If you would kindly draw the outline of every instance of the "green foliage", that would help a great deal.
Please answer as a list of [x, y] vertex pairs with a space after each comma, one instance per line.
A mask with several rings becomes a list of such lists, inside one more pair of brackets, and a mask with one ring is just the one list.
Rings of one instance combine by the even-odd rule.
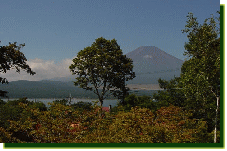
[[205, 121], [199, 121], [196, 119], [190, 119], [191, 113], [182, 110], [182, 108], [173, 106], [173, 105], [168, 106], [170, 107], [163, 107], [158, 110], [156, 114], [156, 125], [157, 127], [158, 128], [154, 129], [158, 131], [157, 135], [159, 136], [156, 142], [160, 142], [169, 143], [167, 142], [176, 143], [208, 143], [207, 134], [206, 129], [207, 131], [207, 125]]
[[25, 100], [27, 99], [21, 99], [19, 100], [9, 101], [3, 105], [0, 106], [0, 113], [1, 111], [0, 118], [0, 127], [6, 128], [10, 125], [9, 124], [8, 120], [15, 120], [15, 121], [19, 120], [20, 116], [20, 115], [22, 112], [22, 108], [21, 108], [17, 105], [21, 102], [28, 103], [30, 103]]
[[149, 110], [144, 108], [144, 109], [139, 108], [135, 107], [136, 108], [132, 108], [130, 112], [121, 112], [118, 114], [116, 116], [109, 128], [109, 140], [114, 143], [152, 143], [152, 136], [150, 132], [151, 129], [153, 129], [153, 117], [154, 119], [153, 113]]
[[0, 127], [0, 142], [3, 143], [1, 142], [8, 143], [22, 143], [22, 141], [19, 141], [21, 140], [14, 138], [16, 137], [12, 137], [12, 133], [6, 131], [4, 128]]
[[[15, 121], [10, 121], [10, 127], [6, 130], [14, 132], [13, 133], [12, 137], [16, 138], [22, 141], [28, 142], [43, 143], [57, 143], [62, 142], [62, 143], [66, 142], [70, 143], [71, 140], [73, 140], [72, 135], [70, 135], [70, 131], [68, 131], [70, 126], [70, 123], [72, 123], [72, 119], [70, 115], [68, 113], [71, 111], [69, 106], [67, 106], [60, 104], [52, 104], [49, 110], [45, 111], [41, 111], [37, 108], [32, 108], [28, 106], [25, 104], [21, 103], [20, 106], [24, 108], [24, 110], [23, 114], [20, 119], [21, 120]], [[26, 119], [24, 123], [23, 121], [23, 116], [25, 115], [29, 115], [31, 116], [26, 116]], [[71, 139], [68, 138], [70, 137]]]
[[[212, 17], [205, 20], [203, 24], [199, 24], [196, 17], [194, 17], [192, 13], [189, 13], [188, 20], [183, 33], [187, 33], [188, 41], [185, 45], [185, 54], [189, 58], [183, 64], [181, 69], [181, 73], [180, 77], [174, 78], [173, 80], [167, 81], [160, 79], [158, 81], [161, 88], [164, 88], [164, 91], [160, 91], [154, 95], [155, 100], [161, 104], [158, 106], [167, 106], [170, 104], [181, 107], [193, 112], [193, 117], [199, 119], [203, 120], [208, 122], [208, 129], [207, 129], [209, 133], [213, 131], [215, 123], [214, 120], [216, 115], [215, 114], [217, 106], [217, 99], [220, 95], [220, 33], [218, 25], [221, 18], [216, 18]], [[219, 122], [220, 112], [218, 112], [218, 122]], [[219, 129], [219, 124], [218, 125], [218, 131]]]
[[24, 122], [28, 115], [23, 114], [23, 108], [20, 106], [18, 105], [21, 103], [26, 104], [32, 108], [37, 108], [41, 110], [42, 111], [46, 111], [47, 109], [47, 108], [44, 103], [40, 102], [31, 102], [26, 99], [26, 98], [22, 98], [18, 100], [8, 101], [7, 102], [1, 101], [3, 102], [1, 106], [0, 107], [0, 127], [7, 128], [9, 127], [9, 123], [8, 120], [17, 121], [22, 117], [22, 113], [24, 120], [21, 122]]
[[34, 103], [30, 106], [34, 106], [32, 107], [37, 108], [42, 111], [47, 111], [47, 109], [46, 105], [42, 102], [32, 102]]
[[189, 60], [185, 61], [182, 67], [181, 82], [186, 99], [186, 108], [193, 110], [194, 114], [194, 117], [200, 118], [210, 122], [209, 127], [210, 133], [214, 128], [214, 122], [211, 121], [215, 118], [216, 101], [220, 94], [220, 33], [218, 25], [220, 25], [220, 17], [218, 18], [211, 17], [205, 20], [203, 24], [201, 25], [197, 22], [197, 18], [193, 16], [193, 14], [189, 12], [186, 28], [182, 31], [188, 34], [187, 36], [189, 40], [185, 45], [185, 55], [189, 56]]
[[181, 108], [170, 105], [169, 107], [163, 107], [158, 110], [154, 114], [150, 109], [137, 107], [132, 107], [130, 111], [126, 112], [122, 111], [114, 115], [105, 111], [100, 117], [100, 107], [94, 106], [89, 110], [78, 111], [67, 105], [63, 105], [59, 103], [52, 103], [49, 110], [44, 111], [24, 103], [19, 103], [18, 106], [23, 109], [17, 120], [9, 119], [10, 126], [5, 129], [0, 126], [0, 141], [11, 142], [24, 142], [47, 143], [206, 143], [212, 141], [212, 135], [207, 132], [207, 122], [194, 119], [190, 119], [191, 113], [185, 111]]
[[88, 102], [84, 102], [80, 101], [80, 102], [75, 103], [70, 106], [73, 107], [74, 110], [81, 111], [87, 110], [88, 111], [92, 109], [92, 103]]
[[[85, 48], [78, 53], [77, 57], [73, 59], [73, 64], [69, 67], [72, 74], [77, 74], [75, 85], [81, 88], [92, 91], [98, 96], [101, 105], [102, 107], [103, 101], [107, 95], [111, 93], [120, 97], [121, 94], [123, 94], [123, 98], [127, 94], [127, 90], [125, 87], [125, 82], [134, 78], [136, 74], [132, 70], [133, 66], [132, 64], [132, 60], [123, 55], [122, 51], [117, 43], [115, 39], [111, 40], [111, 41], [101, 37], [96, 40], [90, 47]], [[119, 90], [123, 93], [119, 93], [118, 94]]]
[[124, 104], [120, 103], [118, 103], [118, 106], [112, 109], [116, 112], [120, 110], [123, 111], [130, 111], [132, 107], [148, 108], [149, 109], [154, 113], [159, 109], [162, 107], [167, 107], [171, 105], [182, 107], [183, 107], [183, 103], [182, 103], [184, 100], [182, 93], [181, 91], [181, 93], [176, 89], [170, 89], [173, 86], [171, 85], [170, 87], [170, 83], [166, 81], [168, 84], [169, 89], [165, 90], [159, 91], [152, 96], [154, 97], [144, 96], [138, 96], [134, 94], [132, 94], [128, 95], [125, 99], [125, 103]]
[[70, 106], [71, 106], [74, 111], [79, 111], [81, 112], [85, 110], [91, 110], [92, 108], [92, 103], [88, 102], [85, 102], [81, 101], [73, 104], [69, 104], [69, 100], [64, 99], [60, 100], [57, 100], [53, 101], [53, 104], [59, 104], [67, 106], [65, 105]]
[[[119, 102], [117, 108], [116, 106], [116, 111], [119, 110], [126, 111], [130, 111], [132, 107], [134, 107], [138, 106], [138, 107], [151, 109], [153, 112], [156, 111], [156, 103], [150, 98], [152, 97], [147, 96], [143, 95], [145, 96], [138, 96], [134, 94], [131, 94], [129, 95], [125, 98], [124, 103]], [[115, 111], [115, 108], [114, 109]]]
[[[16, 69], [16, 72], [20, 72], [21, 69], [25, 70], [28, 73], [32, 75], [36, 74], [34, 73], [26, 62], [27, 60], [23, 53], [19, 50], [25, 46], [25, 44], [20, 44], [18, 47], [16, 42], [12, 43], [9, 43], [9, 45], [7, 46], [0, 46], [0, 72], [6, 73], [9, 70], [13, 68]], [[8, 83], [7, 79], [5, 78], [0, 77], [0, 82], [3, 83]]]
[[82, 136], [78, 142], [95, 143], [199, 143], [208, 142], [208, 136], [206, 132], [207, 127], [206, 122], [202, 121], [198, 121], [193, 119], [189, 119], [190, 114], [184, 111], [180, 107], [170, 106], [168, 107], [164, 107], [160, 109], [156, 112], [156, 117], [149, 109], [143, 108], [134, 107], [128, 112], [120, 112], [113, 117], [107, 113], [105, 119], [96, 118], [91, 121], [86, 127], [87, 127]]
[[0, 99], [0, 106], [2, 106], [6, 104], [6, 102]]
[[54, 104], [58, 104], [67, 105], [68, 102], [69, 104], [69, 101], [65, 99], [61, 99], [63, 100], [57, 100], [53, 101]]
[[157, 106], [157, 108], [159, 108], [163, 106], [169, 106], [171, 104], [175, 106], [184, 107], [185, 105], [185, 97], [183, 92], [182, 87], [180, 84], [180, 79], [179, 77], [175, 77], [175, 78], [169, 81], [168, 81], [161, 79], [158, 80], [160, 88], [162, 88], [165, 90], [159, 91], [160, 92], [154, 94], [153, 97], [155, 99]]

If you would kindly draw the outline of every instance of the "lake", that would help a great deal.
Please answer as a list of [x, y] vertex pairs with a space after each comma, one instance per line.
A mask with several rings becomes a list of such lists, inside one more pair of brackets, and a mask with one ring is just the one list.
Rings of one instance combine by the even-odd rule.
[[[43, 98], [29, 99], [30, 98], [26, 99], [29, 101], [33, 101], [33, 102], [37, 101], [37, 102], [39, 101], [44, 103], [47, 107], [49, 106], [48, 103], [50, 103], [54, 101], [55, 100], [61, 100], [64, 98]], [[71, 100], [71, 104], [76, 103], [81, 101], [84, 102], [91, 102], [93, 105], [95, 101], [98, 101], [98, 99], [84, 99], [76, 98], [72, 98]], [[103, 103], [103, 107], [108, 107], [110, 105], [113, 107], [117, 105], [118, 101], [117, 99], [113, 100], [112, 100], [106, 99], [108, 100], [104, 100]], [[1, 99], [4, 101], [8, 101], [8, 99], [7, 99], [3, 98], [5, 99]], [[15, 98], [13, 99], [9, 99], [10, 100], [18, 100]], [[100, 105], [99, 101], [98, 104], [99, 105]]]

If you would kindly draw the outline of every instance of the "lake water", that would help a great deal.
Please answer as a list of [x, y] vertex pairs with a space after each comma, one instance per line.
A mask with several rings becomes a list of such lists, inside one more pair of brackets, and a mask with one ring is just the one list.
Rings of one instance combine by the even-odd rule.
[[[55, 100], [61, 100], [64, 98], [37, 98], [35, 99], [26, 99], [29, 101], [37, 102], [39, 101], [44, 103], [47, 107], [49, 106], [48, 103], [52, 103]], [[95, 101], [98, 101], [98, 99], [84, 99], [72, 98], [71, 100], [71, 104], [76, 103], [81, 101], [84, 102], [91, 102], [93, 105]], [[117, 105], [118, 101], [119, 100], [104, 100], [103, 103], [103, 107], [108, 107], [110, 105], [113, 107]], [[4, 101], [8, 101], [8, 99], [3, 99], [2, 100]], [[16, 99], [9, 99], [10, 100], [18, 100]], [[98, 104], [99, 105], [100, 105], [99, 101]]]

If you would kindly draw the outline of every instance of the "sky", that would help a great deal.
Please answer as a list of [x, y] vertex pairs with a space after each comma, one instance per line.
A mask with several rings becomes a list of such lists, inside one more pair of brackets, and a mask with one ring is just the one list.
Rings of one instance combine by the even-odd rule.
[[19, 75], [12, 70], [5, 74], [0, 73], [0, 77], [6, 77], [9, 81], [22, 80], [38, 80], [49, 79], [57, 77], [63, 77], [71, 75], [68, 68], [72, 61], [79, 51], [92, 44], [97, 38], [102, 37], [110, 40], [115, 38], [120, 46], [124, 54], [134, 50], [141, 46], [155, 46], [168, 53], [183, 60], [187, 57], [183, 55], [184, 51], [184, 45], [187, 40], [187, 35], [182, 33], [186, 23], [188, 13], [191, 11], [201, 24], [202, 22], [213, 14], [220, 10], [220, 0], [57, 0], [40, 0], [36, 1], [26, 0], [8, 0], [6, 1], [1, 1], [0, 10], [0, 45], [8, 45], [9, 42], [25, 43], [25, 47], [20, 50], [25, 54], [31, 68], [38, 74], [31, 76], [22, 71]]

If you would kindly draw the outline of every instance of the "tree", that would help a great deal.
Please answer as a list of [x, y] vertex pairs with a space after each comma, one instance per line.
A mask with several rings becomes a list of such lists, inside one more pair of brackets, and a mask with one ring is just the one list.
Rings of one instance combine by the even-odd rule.
[[[85, 48], [78, 53], [77, 57], [73, 59], [73, 64], [69, 67], [72, 74], [77, 75], [75, 85], [81, 88], [92, 91], [98, 96], [101, 106], [102, 106], [104, 100], [108, 95], [113, 94], [119, 96], [123, 94], [123, 97], [125, 97], [126, 91], [126, 86], [125, 81], [131, 80], [135, 77], [135, 73], [132, 71], [133, 67], [132, 60], [123, 55], [122, 51], [114, 38], [112, 41], [104, 39], [103, 37], [96, 39], [96, 40], [90, 47]], [[116, 93], [120, 91], [122, 93]]]
[[116, 113], [120, 111], [128, 112], [130, 111], [132, 107], [136, 107], [136, 106], [141, 108], [145, 108], [149, 109], [153, 112], [155, 112], [157, 109], [156, 104], [157, 103], [153, 101], [150, 96], [142, 95], [144, 96], [138, 96], [134, 94], [129, 94], [131, 95], [126, 96], [124, 102], [124, 103], [123, 105], [120, 101], [117, 105], [117, 106], [112, 108], [111, 110]]
[[205, 20], [203, 24], [199, 24], [196, 17], [195, 18], [191, 12], [187, 15], [188, 20], [183, 33], [187, 33], [187, 36], [189, 41], [185, 43], [185, 51], [184, 55], [188, 56], [188, 60], [184, 62], [181, 69], [181, 73], [180, 77], [175, 78], [169, 81], [159, 80], [160, 87], [165, 89], [159, 93], [154, 95], [155, 100], [157, 100], [161, 105], [168, 106], [169, 104], [173, 104], [176, 106], [181, 106], [188, 110], [193, 111], [193, 118], [199, 119], [209, 122], [207, 132], [209, 133], [214, 130], [215, 137], [214, 138], [214, 142], [218, 142], [217, 141], [216, 133], [219, 128], [220, 114], [218, 111], [219, 107], [220, 85], [220, 30], [218, 26], [220, 19], [220, 18], [211, 17]]
[[164, 90], [159, 91], [153, 95], [153, 97], [156, 101], [157, 108], [159, 108], [163, 106], [169, 106], [171, 104], [175, 106], [184, 107], [185, 105], [185, 98], [180, 81], [181, 80], [180, 77], [175, 77], [175, 78], [169, 81], [164, 80], [160, 78], [158, 81], [159, 83], [160, 88], [163, 88]]
[[[19, 50], [25, 46], [25, 44], [16, 45], [18, 44], [16, 42], [12, 43], [9, 43], [9, 45], [7, 46], [0, 46], [0, 72], [6, 73], [9, 70], [15, 68], [17, 73], [19, 73], [22, 68], [24, 70], [31, 75], [34, 75], [35, 73], [35, 71], [34, 73], [26, 62], [27, 60], [23, 53]], [[3, 85], [3, 83], [8, 83], [7, 79], [5, 78], [0, 77], [0, 81]]]
[[181, 69], [181, 82], [186, 99], [186, 107], [194, 111], [194, 116], [198, 118], [203, 119], [213, 124], [208, 124], [210, 132], [215, 126], [215, 130], [217, 125], [216, 122], [213, 122], [215, 118], [217, 119], [218, 114], [220, 90], [220, 27], [220, 17], [211, 17], [205, 20], [203, 24], [199, 24], [196, 17], [194, 17], [192, 13], [188, 13], [188, 20], [183, 33], [187, 33], [188, 41], [185, 45], [185, 54], [190, 58], [186, 61], [185, 61]]
[[74, 110], [82, 112], [84, 111], [88, 111], [92, 109], [92, 103], [90, 102], [86, 102], [80, 101], [78, 102], [71, 105], [71, 106]]

